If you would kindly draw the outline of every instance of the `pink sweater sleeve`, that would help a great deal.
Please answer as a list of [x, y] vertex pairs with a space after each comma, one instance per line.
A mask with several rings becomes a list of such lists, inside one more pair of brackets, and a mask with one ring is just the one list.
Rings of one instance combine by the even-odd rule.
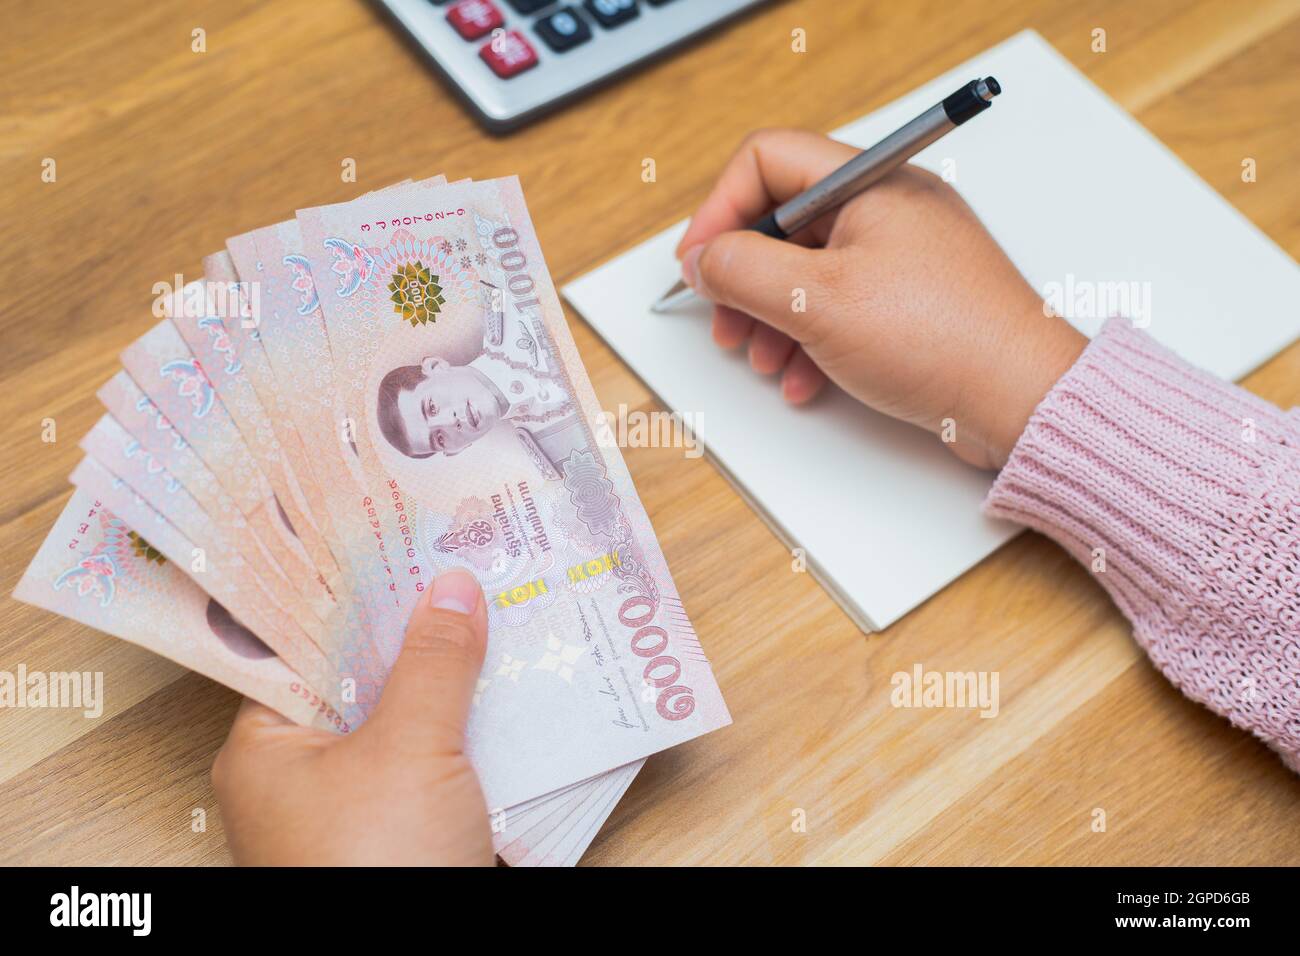
[[1122, 319], [1111, 320], [1039, 405], [985, 502], [986, 513], [1025, 524], [1056, 540], [1089, 569], [1133, 624], [1135, 637], [1154, 663], [1182, 692], [1267, 742], [1293, 770], [1300, 771], [1300, 408], [1288, 414], [1245, 391], [1190, 366]]

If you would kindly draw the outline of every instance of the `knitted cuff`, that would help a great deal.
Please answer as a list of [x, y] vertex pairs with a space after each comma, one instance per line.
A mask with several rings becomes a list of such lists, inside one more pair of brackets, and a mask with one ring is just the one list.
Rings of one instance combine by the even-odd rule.
[[1023, 523], [1055, 539], [1090, 569], [1134, 625], [1136, 638], [1168, 678], [1189, 696], [1260, 736], [1300, 771], [1300, 418], [1188, 365], [1121, 319], [1112, 319], [1038, 406], [984, 504], [987, 514]]

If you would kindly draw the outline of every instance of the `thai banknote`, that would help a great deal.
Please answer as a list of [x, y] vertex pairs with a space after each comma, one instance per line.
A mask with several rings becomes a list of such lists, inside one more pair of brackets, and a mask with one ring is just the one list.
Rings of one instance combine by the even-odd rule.
[[[376, 519], [372, 493], [353, 464], [349, 421], [334, 407], [332, 357], [310, 270], [302, 251], [296, 219], [227, 239], [227, 256], [210, 256], [204, 263], [210, 273], [222, 273], [230, 265], [244, 288], [256, 290], [258, 305], [256, 321], [229, 325], [229, 330], [254, 374], [251, 379], [265, 406], [280, 408], [279, 420], [291, 424], [317, 488], [333, 490], [316, 504], [329, 521], [332, 548], [348, 565], [348, 573], [373, 635], [381, 635], [376, 644], [385, 660], [377, 675], [381, 681], [400, 644], [405, 622], [396, 594], [401, 582], [394, 578], [386, 545]], [[446, 179], [438, 175], [430, 181], [440, 184]], [[373, 692], [362, 705], [373, 704]]]
[[[193, 544], [129, 486], [92, 457], [86, 457], [73, 470], [69, 479], [125, 525], [132, 540], [144, 539], [140, 547], [159, 563], [167, 561], [220, 603], [221, 608], [231, 611], [228, 621], [223, 615], [221, 635], [234, 637], [228, 648], [214, 646], [216, 661], [206, 662], [166, 655], [264, 703], [293, 720], [341, 733], [351, 730], [339, 713], [285, 665], [260, 664], [275, 653], [255, 636], [276, 630], [262, 618], [268, 606], [266, 594], [247, 595], [242, 588], [248, 576], [224, 574], [220, 564], [203, 565], [196, 571]], [[530, 865], [530, 855], [545, 863], [570, 863], [576, 861], [617, 801], [608, 799], [609, 789], [599, 786], [606, 778], [617, 778], [617, 790], [621, 795], [634, 777], [638, 764], [493, 814], [499, 824], [497, 841], [502, 857], [514, 865]], [[551, 830], [536, 825], [547, 818], [555, 828], [570, 820], [575, 839], [582, 832], [581, 847], [564, 859], [551, 852], [539, 857], [539, 849]], [[276, 688], [291, 687], [287, 697], [278, 689], [267, 691], [263, 675], [276, 677]], [[597, 803], [593, 796], [604, 806], [597, 820], [585, 807]], [[235, 668], [222, 663], [229, 657], [225, 650], [233, 651]], [[566, 814], [556, 816], [557, 801], [563, 801]], [[252, 669], [251, 681], [244, 671]]]
[[[198, 607], [194, 589], [220, 611], [223, 633], [259, 639], [273, 690], [194, 651], [184, 661], [303, 722], [342, 732], [359, 726], [378, 700], [413, 606], [434, 575], [453, 566], [473, 570], [489, 595], [490, 645], [471, 711], [468, 747], [499, 825], [494, 844], [515, 866], [575, 863], [629, 786], [647, 755], [728, 723], [729, 717], [619, 452], [597, 440], [598, 406], [572, 343], [515, 179], [452, 183], [440, 178], [392, 187], [347, 204], [302, 210], [297, 219], [229, 239], [226, 251], [204, 259], [207, 276], [176, 299], [199, 307], [175, 310], [122, 355], [127, 368], [98, 393], [110, 412], [81, 443], [88, 456], [72, 474], [80, 496], [175, 577], [179, 605]], [[89, 556], [94, 569], [104, 568], [103, 548]]]
[[[349, 418], [333, 402], [333, 358], [309, 267], [302, 252], [297, 220], [290, 220], [227, 239], [227, 256], [211, 256], [204, 261], [208, 272], [222, 278], [232, 266], [243, 288], [256, 290], [258, 306], [255, 321], [226, 324], [264, 406], [280, 408], [279, 420], [291, 424], [317, 489], [331, 489], [317, 505], [328, 521], [331, 548], [345, 566], [353, 601], [364, 626], [350, 630], [358, 644], [340, 667], [343, 678], [360, 682], [356, 703], [361, 714], [369, 711], [401, 644], [410, 605], [397, 599], [400, 587], [415, 588], [420, 582], [402, 581], [393, 574], [388, 544], [380, 528], [374, 496], [355, 464]], [[438, 175], [429, 181], [440, 186], [446, 179]]]
[[310, 688], [253, 634], [155, 549], [149, 541], [131, 529], [89, 491], [77, 488], [14, 591], [15, 597], [154, 651], [271, 707], [302, 724], [333, 728], [330, 712]]
[[334, 649], [339, 680], [355, 685], [355, 718], [361, 721], [373, 707], [402, 642], [407, 618], [397, 598], [398, 581], [392, 573], [387, 544], [380, 530], [375, 501], [350, 453], [348, 423], [334, 406], [332, 358], [309, 272], [301, 254], [296, 220], [228, 239], [227, 247], [242, 283], [257, 282], [261, 314], [255, 328], [236, 331], [244, 354], [260, 347], [272, 375], [282, 408], [291, 420], [323, 498], [324, 514], [328, 517], [332, 552], [340, 558], [352, 610], [364, 623], [348, 631], [350, 643]]
[[333, 367], [333, 403], [349, 425], [350, 470], [370, 489], [396, 577], [421, 584], [396, 596], [411, 603], [432, 574], [456, 565], [475, 572], [489, 597], [489, 654], [469, 726], [469, 746], [491, 804], [508, 806], [630, 762], [730, 722], [710, 668], [681, 607], [661, 552], [617, 449], [602, 446], [592, 430], [599, 410], [562, 315], [516, 180], [503, 179], [455, 185], [410, 184], [344, 204], [299, 211], [300, 237], [324, 320]]
[[[102, 428], [121, 427], [135, 440], [121, 451], [124, 456], [132, 459], [140, 452], [149, 469], [166, 471], [169, 481], [159, 487], [180, 489], [183, 494], [172, 494], [167, 505], [155, 500], [155, 507], [167, 514], [166, 507], [193, 499], [199, 513], [185, 516], [192, 521], [204, 516], [211, 520], [211, 530], [238, 552], [277, 598], [280, 605], [288, 610], [320, 645], [325, 643], [322, 610], [310, 607], [263, 539], [269, 533], [256, 534], [244, 513], [214, 473], [128, 373], [120, 370], [97, 390], [97, 396], [112, 418]], [[116, 462], [100, 457], [101, 462], [117, 470]], [[94, 436], [100, 424], [87, 437]], [[152, 501], [154, 496], [141, 490]]]
[[[281, 609], [256, 575], [249, 574], [242, 562], [227, 566], [215, 551], [209, 562], [207, 549], [199, 547], [163, 515], [157, 511], [128, 483], [89, 454], [73, 470], [70, 480], [75, 486], [89, 492], [130, 528], [145, 537], [158, 552], [215, 599], [241, 623], [273, 648], [302, 644], [302, 632], [287, 614]], [[322, 690], [333, 693], [334, 684], [322, 658], [312, 658], [319, 661], [319, 670], [312, 676]]]
[[223, 492], [233, 500], [255, 535], [316, 616], [326, 622], [335, 611], [335, 601], [321, 571], [313, 565], [285, 511], [212, 384], [208, 372], [196, 358], [173, 323], [164, 319], [121, 352], [123, 367], [173, 429], [216, 477]]
[[[493, 834], [494, 846], [503, 858], [507, 858], [507, 847], [513, 843], [522, 843], [530, 833], [535, 837], [537, 823], [563, 805], [567, 814], [583, 813], [598, 804], [602, 785], [611, 779], [617, 779], [622, 791], [629, 787], [644, 764], [641, 760], [572, 785], [523, 802], [504, 811], [493, 811]], [[599, 818], [596, 827], [607, 817], [607, 813]]]
[[[282, 585], [276, 594], [272, 589], [273, 578], [264, 562], [248, 562], [238, 545], [247, 543], [249, 535], [239, 535], [237, 513], [224, 515], [224, 520], [216, 521], [142, 443], [111, 416], [105, 414], [80, 442], [81, 449], [119, 478], [199, 549], [199, 565], [206, 571], [213, 570], [247, 589], [247, 598], [240, 602], [243, 608], [256, 608], [270, 625], [260, 636], [293, 668], [341, 710], [344, 703], [334, 691], [337, 682], [324, 654], [291, 611], [295, 595]], [[345, 712], [345, 718], [352, 725], [352, 714]]]
[[632, 775], [617, 776], [608, 774], [605, 784], [597, 797], [588, 803], [576, 817], [552, 829], [530, 846], [527, 841], [521, 841], [508, 848], [501, 856], [513, 866], [573, 866], [589, 846], [601, 826], [613, 811], [618, 802], [631, 784]]
[[[181, 301], [195, 306], [169, 310], [168, 317], [187, 344], [203, 376], [238, 429], [241, 438], [267, 481], [283, 521], [302, 544], [308, 558], [333, 593], [342, 589], [342, 576], [327, 539], [328, 516], [296, 432], [282, 414], [262, 350], [239, 348], [236, 329], [255, 325], [257, 295], [246, 296], [228, 256], [223, 253], [205, 258], [205, 278], [187, 287]], [[266, 394], [270, 401], [265, 407], [261, 395]]]

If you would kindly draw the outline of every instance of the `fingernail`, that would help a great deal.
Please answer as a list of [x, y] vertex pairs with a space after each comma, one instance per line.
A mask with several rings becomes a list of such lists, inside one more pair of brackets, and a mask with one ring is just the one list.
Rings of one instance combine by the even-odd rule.
[[683, 280], [693, 289], [699, 292], [699, 281], [698, 262], [703, 250], [703, 244], [698, 244], [687, 251], [682, 260], [682, 270]]
[[466, 570], [456, 569], [440, 575], [435, 579], [428, 599], [431, 607], [448, 610], [463, 614], [469, 614], [476, 608], [482, 592], [477, 580]]

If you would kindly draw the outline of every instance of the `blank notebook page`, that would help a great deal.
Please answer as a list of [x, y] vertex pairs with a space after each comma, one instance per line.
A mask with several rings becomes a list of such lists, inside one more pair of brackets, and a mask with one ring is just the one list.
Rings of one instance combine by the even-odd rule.
[[[1079, 289], [1081, 283], [1139, 282], [1151, 295], [1148, 332], [1189, 360], [1228, 379], [1240, 378], [1300, 335], [1300, 271], [1292, 260], [1036, 34], [1027, 30], [833, 135], [865, 149], [972, 78], [993, 74], [1005, 90], [991, 109], [919, 154], [915, 162], [936, 172], [955, 170], [955, 185], [1036, 289]], [[809, 569], [864, 629], [884, 628], [997, 548], [1020, 529], [981, 517], [980, 505], [994, 477], [958, 463], [935, 437], [874, 414], [836, 390], [803, 409], [782, 402], [776, 379], [755, 376], [742, 353], [723, 353], [711, 343], [708, 305], [697, 304], [660, 316], [648, 308], [680, 275], [672, 251], [686, 224], [682, 222], [564, 287], [564, 296], [669, 408], [690, 414], [708, 454], [789, 546], [804, 548]], [[1103, 318], [1070, 319], [1091, 336]]]

